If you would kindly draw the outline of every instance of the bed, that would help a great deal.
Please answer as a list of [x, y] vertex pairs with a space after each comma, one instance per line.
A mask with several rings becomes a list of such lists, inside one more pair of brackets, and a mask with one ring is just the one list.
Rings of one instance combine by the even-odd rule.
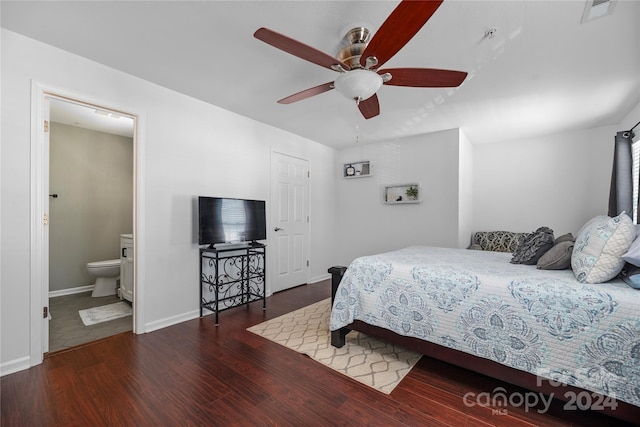
[[580, 409], [587, 408], [605, 412], [614, 417], [636, 423], [640, 420], [640, 292], [617, 278], [602, 284], [585, 284], [577, 281], [572, 270], [540, 270], [534, 265], [511, 264], [511, 253], [414, 246], [395, 251], [356, 259], [347, 268], [339, 266], [328, 269], [332, 276], [332, 309], [330, 325], [332, 346], [341, 347], [348, 331], [355, 330], [387, 340], [430, 356], [513, 384], [567, 401]]

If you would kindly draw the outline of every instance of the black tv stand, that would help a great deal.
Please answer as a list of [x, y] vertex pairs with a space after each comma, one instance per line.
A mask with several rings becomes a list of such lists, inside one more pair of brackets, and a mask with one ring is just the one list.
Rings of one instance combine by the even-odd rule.
[[200, 249], [200, 318], [205, 308], [215, 313], [215, 325], [219, 325], [219, 312], [262, 299], [264, 311], [266, 309], [265, 286], [266, 245], [256, 242], [251, 242], [243, 246], [219, 247], [211, 246]]

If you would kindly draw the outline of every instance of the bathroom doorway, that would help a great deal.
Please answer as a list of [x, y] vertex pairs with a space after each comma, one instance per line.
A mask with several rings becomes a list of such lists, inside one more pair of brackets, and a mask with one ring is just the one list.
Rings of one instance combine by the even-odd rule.
[[123, 261], [131, 267], [133, 248], [123, 250], [123, 244], [131, 245], [133, 240], [135, 217], [135, 117], [113, 110], [51, 95], [45, 102], [49, 109], [48, 132], [48, 213], [48, 282], [48, 308], [49, 320], [47, 352], [60, 351], [133, 329], [133, 295], [135, 274], [127, 274], [128, 286], [124, 286], [120, 266]]

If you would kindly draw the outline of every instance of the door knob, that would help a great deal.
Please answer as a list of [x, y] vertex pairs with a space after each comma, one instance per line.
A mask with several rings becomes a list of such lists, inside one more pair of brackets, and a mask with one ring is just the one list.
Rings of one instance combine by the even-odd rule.
[[277, 227], [276, 227], [275, 226], [274, 231], [276, 232], [284, 229]]

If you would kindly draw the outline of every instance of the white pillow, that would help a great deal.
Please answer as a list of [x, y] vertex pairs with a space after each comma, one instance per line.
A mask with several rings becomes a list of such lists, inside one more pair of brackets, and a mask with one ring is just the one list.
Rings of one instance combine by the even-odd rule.
[[608, 281], [618, 275], [626, 262], [622, 257], [629, 248], [636, 235], [636, 230], [632, 221], [625, 212], [615, 217], [598, 216], [587, 222], [578, 233], [571, 258], [571, 266], [577, 280], [582, 283], [600, 283]]

